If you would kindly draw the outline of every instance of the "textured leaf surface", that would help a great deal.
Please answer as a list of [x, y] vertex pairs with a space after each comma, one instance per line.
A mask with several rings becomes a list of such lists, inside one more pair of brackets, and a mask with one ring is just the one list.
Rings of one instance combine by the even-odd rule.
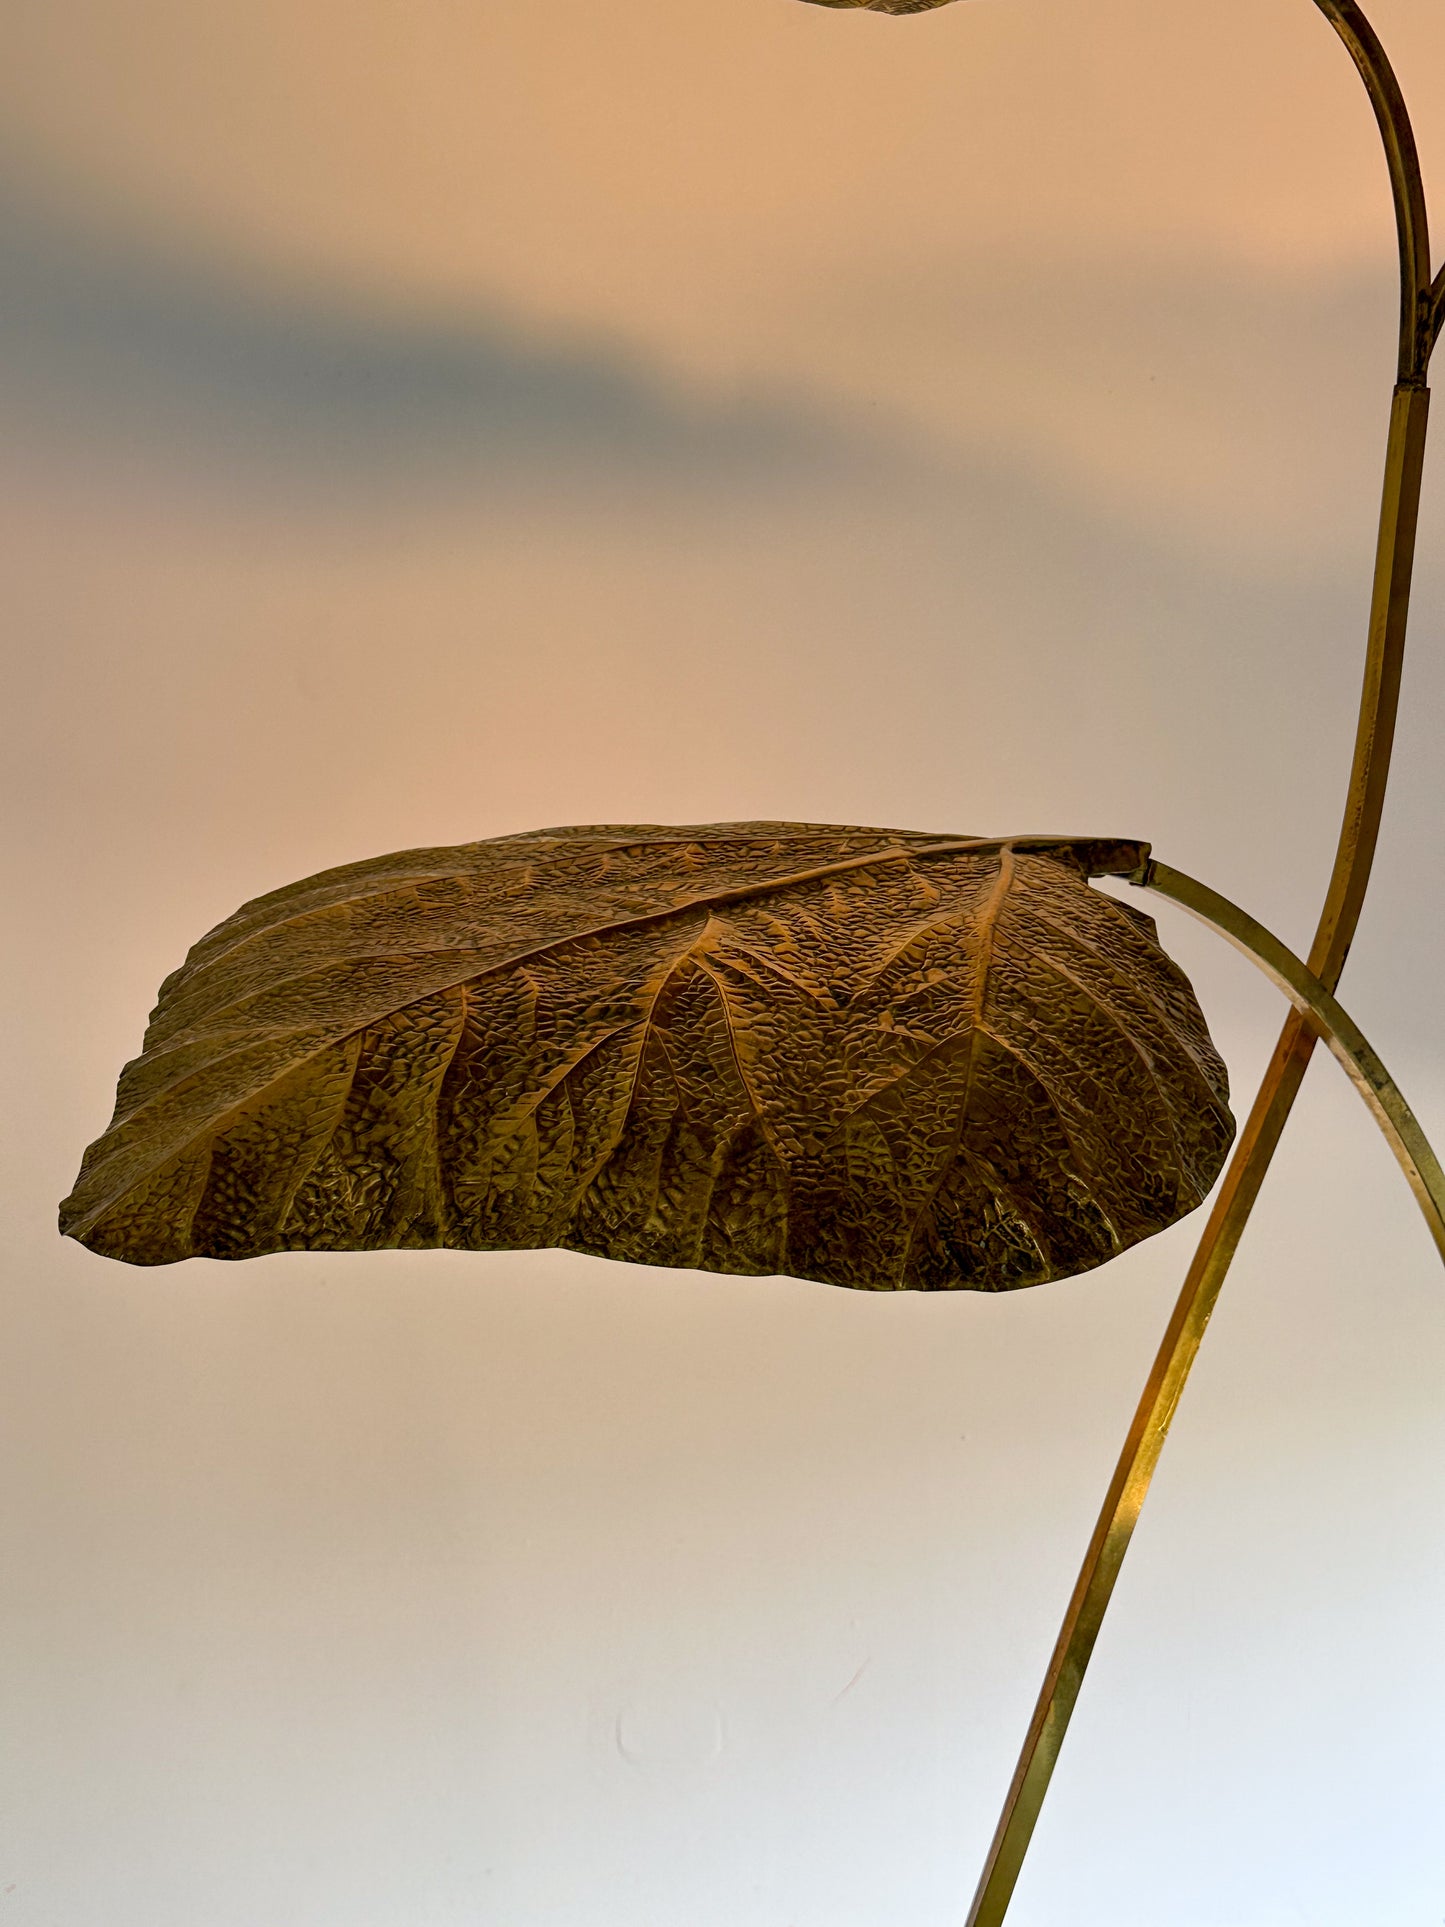
[[928, 11], [949, 3], [949, 0], [814, 0], [812, 3], [837, 8], [858, 8], [878, 11], [894, 15], [904, 15]]
[[1224, 1074], [1186, 979], [1157, 946], [1151, 920], [1089, 887], [1088, 876], [1137, 868], [1144, 845], [1036, 839], [985, 843], [898, 832], [787, 824], [554, 830], [347, 866], [254, 901], [202, 940], [164, 985], [139, 1058], [122, 1074], [113, 1124], [88, 1153], [61, 1227], [102, 1254], [142, 1264], [302, 1249], [567, 1247], [616, 1259], [748, 1274], [782, 1273], [867, 1289], [1009, 1289], [1090, 1268], [1194, 1208], [1214, 1181], [1233, 1133]]

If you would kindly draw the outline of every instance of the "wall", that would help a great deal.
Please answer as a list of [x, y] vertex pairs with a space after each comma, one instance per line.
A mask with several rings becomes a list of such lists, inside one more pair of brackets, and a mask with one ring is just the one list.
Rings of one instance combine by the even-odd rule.
[[[1002, 1299], [872, 1299], [801, 1283], [627, 1270], [560, 1253], [283, 1258], [137, 1274], [58, 1241], [52, 1218], [165, 972], [243, 898], [352, 857], [557, 823], [792, 817], [991, 833], [1044, 828], [1142, 835], [1303, 945], [1329, 868], [1352, 729], [1394, 327], [1388, 203], [1368, 113], [1344, 55], [1305, 1], [990, 0], [900, 22], [758, 0], [200, 4], [17, 0], [0, 92], [4, 520], [10, 593], [8, 1247], [2, 1927], [942, 1927], [962, 1917], [1079, 1555], [1197, 1223], [1073, 1283]], [[1011, 1916], [1023, 1927], [1427, 1927], [1445, 1914], [1439, 1834], [1445, 1313], [1438, 1262], [1384, 1147], [1332, 1064], [1315, 1066], [1178, 1419]], [[1394, 801], [1345, 999], [1438, 1138], [1445, 1125], [1439, 984], [1445, 521], [1432, 475]], [[1161, 906], [1246, 1101], [1280, 1013], [1243, 961]], [[1430, 0], [1379, 0], [1437, 182], [1445, 182], [1445, 25]]]

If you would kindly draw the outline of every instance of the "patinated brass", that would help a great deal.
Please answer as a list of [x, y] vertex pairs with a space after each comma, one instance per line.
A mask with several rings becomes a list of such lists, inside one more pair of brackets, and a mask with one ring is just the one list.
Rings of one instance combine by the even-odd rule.
[[836, 8], [851, 8], [877, 11], [893, 15], [905, 15], [929, 11], [949, 3], [949, 0], [813, 0], [811, 3]]
[[62, 1224], [98, 1252], [140, 1264], [302, 1249], [567, 1247], [614, 1259], [755, 1275], [780, 1273], [863, 1289], [1007, 1289], [1087, 1270], [1195, 1208], [1213, 1185], [1233, 1134], [1224, 1073], [1186, 980], [1158, 947], [1151, 922], [1088, 886], [1090, 875], [1132, 873], [1147, 854], [1139, 844], [1040, 838], [985, 840], [788, 824], [557, 831], [386, 858], [314, 878], [250, 904], [200, 943], [165, 986], [140, 1059], [123, 1074], [114, 1124], [88, 1155]]

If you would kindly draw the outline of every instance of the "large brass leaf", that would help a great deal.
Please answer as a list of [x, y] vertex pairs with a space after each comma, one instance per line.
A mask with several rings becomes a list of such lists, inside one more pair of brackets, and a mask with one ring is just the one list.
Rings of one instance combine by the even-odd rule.
[[1090, 1268], [1196, 1207], [1216, 1177], [1233, 1132], [1224, 1073], [1186, 979], [1157, 946], [1151, 920], [1089, 887], [1089, 876], [1137, 869], [1145, 845], [1036, 838], [986, 842], [880, 830], [760, 823], [686, 828], [581, 828], [401, 854], [328, 872], [249, 904], [201, 941], [163, 987], [140, 1057], [122, 1073], [114, 1122], [88, 1153], [61, 1227], [100, 1253], [140, 1265], [301, 1249], [566, 1247], [615, 1259], [747, 1274], [785, 1273], [863, 1289], [1009, 1289]]

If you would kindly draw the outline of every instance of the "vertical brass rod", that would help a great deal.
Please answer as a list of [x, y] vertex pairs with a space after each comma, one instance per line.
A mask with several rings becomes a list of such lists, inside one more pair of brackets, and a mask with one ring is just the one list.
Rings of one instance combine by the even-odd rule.
[[[967, 1927], [1002, 1927], [1095, 1643], [1167, 1433], [1229, 1267], [1308, 1067], [1317, 1034], [1296, 1010], [1283, 1028], [1214, 1203], [1133, 1419], [1066, 1613], [967, 1919]], [[1356, 929], [1378, 839], [1397, 713], [1429, 410], [1424, 378], [1433, 341], [1430, 261], [1422, 186], [1408, 117], [1389, 63], [1355, 0], [1315, 0], [1345, 42], [1366, 81], [1385, 143], [1396, 207], [1402, 270], [1401, 376], [1392, 403], [1363, 689], [1347, 801], [1330, 883], [1309, 958], [1309, 970], [1331, 993], [1336, 987]]]
[[[1228, 1269], [1308, 1066], [1317, 1036], [1299, 1012], [1292, 1012], [1282, 1031], [1205, 1227], [1134, 1417], [1069, 1604], [969, 1915], [966, 1927], [1002, 1926], [1105, 1613], [1167, 1433]], [[1331, 991], [1336, 985], [1354, 932], [1376, 843], [1395, 719], [1423, 465], [1428, 396], [1424, 389], [1403, 389], [1394, 397], [1366, 675], [1348, 803], [1330, 890], [1310, 958], [1310, 970]]]
[[1332, 991], [1338, 984], [1358, 923], [1371, 872], [1383, 810], [1397, 714], [1410, 600], [1429, 411], [1429, 391], [1423, 386], [1397, 386], [1392, 405], [1364, 680], [1347, 801], [1329, 886], [1308, 960], [1310, 969]]

